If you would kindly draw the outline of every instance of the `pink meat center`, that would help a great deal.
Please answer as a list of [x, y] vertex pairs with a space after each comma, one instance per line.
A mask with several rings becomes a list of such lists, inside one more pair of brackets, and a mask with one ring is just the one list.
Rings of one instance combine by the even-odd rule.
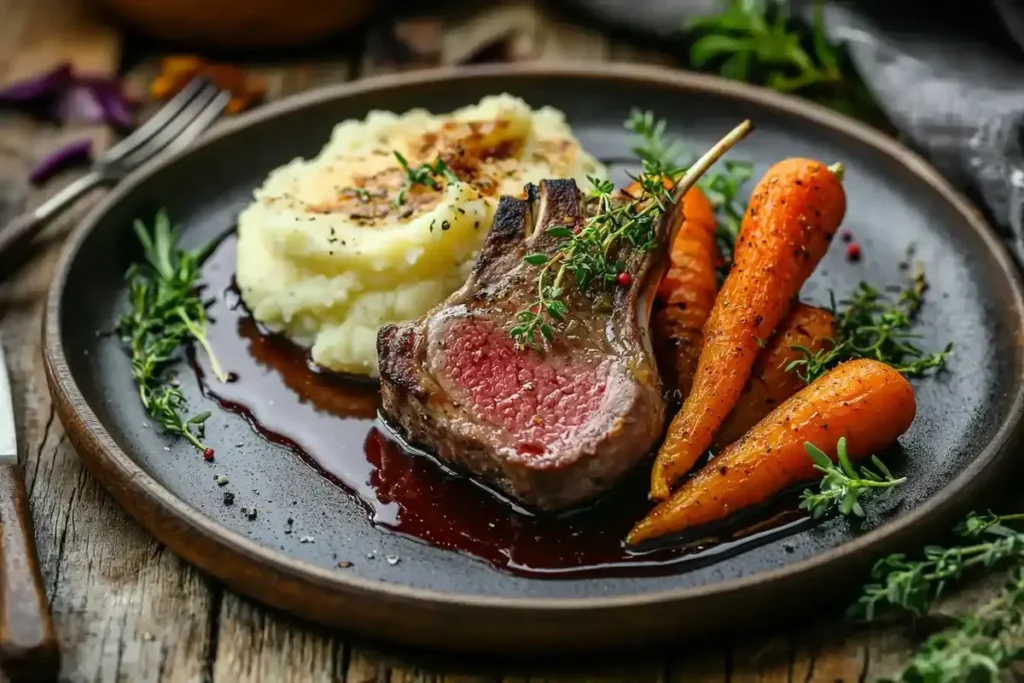
[[518, 350], [506, 330], [484, 320], [465, 320], [450, 324], [444, 338], [444, 372], [453, 384], [466, 394], [476, 416], [503, 428], [515, 438], [517, 450], [524, 454], [541, 454], [557, 441], [568, 439], [600, 406], [606, 387], [605, 382], [593, 368], [555, 365], [543, 355], [531, 349]]

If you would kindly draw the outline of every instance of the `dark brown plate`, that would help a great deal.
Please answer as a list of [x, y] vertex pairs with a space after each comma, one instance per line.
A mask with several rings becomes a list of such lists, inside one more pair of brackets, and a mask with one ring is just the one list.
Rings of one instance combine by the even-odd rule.
[[[758, 89], [677, 71], [629, 66], [556, 65], [470, 68], [376, 79], [305, 94], [241, 117], [183, 154], [148, 166], [123, 183], [84, 221], [69, 243], [50, 294], [45, 337], [47, 370], [61, 419], [84, 461], [123, 506], [155, 536], [192, 564], [258, 600], [322, 623], [406, 643], [453, 650], [530, 651], [590, 650], [775, 622], [855, 581], [875, 557], [916, 544], [989, 495], [998, 477], [1006, 472], [1021, 423], [1024, 313], [1019, 277], [1005, 250], [977, 212], [923, 161], [884, 135], [818, 107]], [[638, 578], [609, 577], [550, 580], [513, 576], [471, 558], [373, 528], [360, 504], [286, 450], [263, 441], [239, 416], [216, 411], [208, 438], [219, 454], [216, 465], [208, 465], [184, 442], [165, 439], [149, 425], [130, 378], [127, 358], [114, 339], [96, 333], [112, 328], [125, 303], [123, 272], [139, 254], [129, 223], [164, 206], [183, 227], [185, 245], [195, 246], [224, 234], [268, 171], [298, 155], [315, 155], [337, 121], [375, 109], [447, 111], [503, 90], [564, 111], [584, 145], [601, 158], [628, 158], [630, 139], [620, 126], [632, 106], [656, 110], [697, 145], [705, 145], [744, 118], [754, 119], [758, 130], [733, 153], [755, 163], [757, 176], [773, 161], [793, 154], [845, 162], [849, 208], [845, 224], [858, 236], [866, 254], [860, 264], [849, 264], [836, 244], [803, 295], [822, 302], [829, 287], [848, 293], [860, 279], [896, 285], [904, 276], [897, 268], [911, 242], [928, 268], [932, 284], [921, 329], [927, 345], [958, 344], [948, 374], [916, 382], [920, 410], [913, 427], [901, 441], [906, 456], [897, 468], [910, 482], [857, 527], [839, 518], [682, 573]], [[212, 473], [227, 473], [240, 497], [234, 508], [224, 507]], [[216, 409], [184, 371], [184, 390], [196, 409]], [[259, 519], [249, 522], [237, 510], [254, 490]], [[286, 536], [284, 518], [294, 516], [304, 531]], [[401, 556], [399, 564], [365, 559], [371, 553]], [[299, 543], [304, 533], [316, 536], [316, 543]], [[354, 563], [339, 571], [338, 559]]]

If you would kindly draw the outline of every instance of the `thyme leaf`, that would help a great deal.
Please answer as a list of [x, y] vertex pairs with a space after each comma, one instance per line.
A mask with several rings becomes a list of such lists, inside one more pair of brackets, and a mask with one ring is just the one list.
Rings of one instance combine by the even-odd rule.
[[996, 683], [1006, 680], [1002, 673], [1013, 663], [1024, 659], [1024, 568], [1017, 568], [1010, 576], [1006, 586], [997, 597], [973, 613], [960, 618], [954, 626], [929, 636], [914, 655], [904, 666], [897, 679], [904, 682], [933, 681], [941, 683], [957, 683], [961, 681], [978, 681]]
[[140, 399], [149, 414], [166, 432], [182, 436], [200, 450], [207, 448], [201, 441], [209, 412], [186, 416], [186, 400], [170, 375], [170, 367], [178, 360], [181, 347], [190, 342], [198, 343], [208, 356], [212, 372], [221, 381], [227, 381], [227, 376], [213, 353], [206, 336], [207, 319], [205, 306], [197, 290], [201, 263], [208, 249], [186, 251], [178, 248], [176, 232], [163, 209], [156, 216], [151, 232], [141, 220], [134, 223], [134, 230], [143, 248], [145, 262], [131, 265], [126, 274], [129, 288], [129, 310], [119, 320], [118, 334], [130, 353], [133, 378], [138, 387]]
[[[625, 271], [625, 261], [619, 256], [623, 249], [642, 252], [654, 249], [658, 223], [674, 201], [670, 189], [686, 172], [698, 169], [705, 172], [701, 177], [706, 179], [708, 166], [739, 138], [736, 129], [702, 158], [687, 165], [680, 165], [679, 158], [686, 149], [685, 143], [667, 133], [667, 123], [650, 112], [633, 109], [623, 126], [638, 137], [634, 150], [642, 165], [641, 174], [629, 177], [639, 185], [640, 191], [633, 196], [612, 197], [616, 187], [609, 180], [588, 176], [592, 188], [588, 195], [590, 217], [580, 227], [556, 226], [548, 229], [548, 235], [562, 240], [551, 255], [531, 254], [523, 258], [527, 263], [541, 268], [537, 278], [537, 293], [532, 303], [516, 314], [517, 323], [509, 332], [519, 346], [540, 349], [542, 340], [552, 341], [555, 326], [566, 319], [568, 309], [561, 300], [570, 275], [580, 291], [596, 287], [627, 286], [632, 282], [632, 275]], [[739, 167], [726, 164], [727, 173], [733, 173], [731, 179], [718, 185], [730, 191]], [[732, 200], [736, 193], [724, 193]]]
[[851, 462], [847, 454], [846, 440], [843, 436], [837, 443], [837, 463], [833, 463], [827, 454], [809, 442], [805, 443], [805, 448], [816, 469], [823, 473], [818, 490], [805, 489], [801, 496], [800, 508], [808, 510], [815, 520], [836, 509], [841, 515], [863, 517], [865, 513], [861, 504], [863, 498], [871, 494], [889, 490], [905, 482], [906, 477], [896, 479], [876, 456], [871, 457], [877, 472], [865, 466], [858, 471]]
[[928, 546], [914, 559], [906, 554], [893, 554], [878, 561], [872, 571], [872, 582], [863, 588], [860, 598], [850, 609], [850, 615], [857, 619], [871, 622], [894, 611], [917, 616], [925, 614], [949, 586], [977, 570], [996, 567], [1011, 567], [1006, 586], [996, 597], [973, 612], [958, 618], [953, 625], [929, 636], [894, 679], [900, 681], [950, 683], [962, 681], [982, 681], [994, 683], [1004, 680], [1002, 673], [1009, 665], [1024, 658], [1024, 534], [1014, 527], [1024, 521], [1024, 514], [995, 515], [972, 513], [954, 530], [961, 543], [951, 546]]
[[[716, 240], [721, 261], [718, 265], [719, 278], [723, 280], [731, 264], [734, 246], [746, 208], [747, 184], [753, 176], [753, 165], [747, 161], [724, 160], [720, 170], [710, 170], [700, 178], [698, 185], [714, 208], [718, 224], [716, 235]], [[634, 109], [624, 127], [638, 135], [638, 142], [632, 149], [645, 167], [645, 172], [649, 170], [674, 180], [686, 170], [688, 164], [680, 164], [680, 158], [690, 147], [683, 141], [666, 133], [667, 122], [663, 119], [656, 119], [653, 112]]]
[[631, 149], [645, 167], [645, 173], [648, 169], [654, 173], [676, 179], [686, 169], [679, 166], [679, 160], [689, 147], [680, 139], [666, 134], [667, 121], [663, 119], [656, 119], [653, 112], [633, 109], [623, 126], [638, 137], [638, 143]]
[[537, 295], [531, 305], [516, 314], [517, 323], [509, 332], [518, 345], [540, 349], [542, 340], [553, 341], [555, 334], [554, 325], [565, 321], [570, 310], [561, 299], [570, 274], [581, 291], [596, 286], [607, 287], [619, 282], [626, 266], [618, 256], [620, 247], [640, 251], [648, 251], [654, 248], [658, 222], [672, 200], [657, 170], [661, 166], [649, 165], [651, 172], [634, 178], [642, 185], [639, 197], [621, 201], [613, 197], [614, 185], [599, 178], [589, 177], [592, 187], [587, 199], [595, 207], [591, 217], [576, 231], [560, 226], [548, 229], [548, 234], [563, 240], [553, 254], [534, 253], [523, 256], [524, 263], [542, 268], [537, 276]]
[[402, 169], [405, 176], [403, 184], [394, 202], [395, 207], [405, 204], [407, 192], [415, 186], [420, 185], [436, 190], [442, 189], [436, 178], [441, 177], [452, 183], [460, 180], [443, 159], [439, 157], [432, 163], [423, 163], [415, 167], [410, 167], [406, 158], [395, 149], [393, 153]]
[[915, 345], [920, 336], [912, 331], [913, 321], [923, 303], [923, 295], [928, 286], [923, 269], [918, 267], [908, 288], [904, 289], [895, 303], [890, 302], [874, 287], [862, 281], [849, 299], [842, 302], [843, 310], [838, 310], [833, 295], [831, 306], [835, 320], [835, 336], [830, 344], [814, 353], [802, 346], [793, 346], [804, 356], [788, 364], [786, 370], [796, 373], [808, 384], [842, 362], [856, 358], [870, 358], [888, 364], [906, 376], [920, 376], [931, 370], [939, 371], [944, 368], [953, 350], [953, 344], [949, 343], [940, 351], [928, 353]]

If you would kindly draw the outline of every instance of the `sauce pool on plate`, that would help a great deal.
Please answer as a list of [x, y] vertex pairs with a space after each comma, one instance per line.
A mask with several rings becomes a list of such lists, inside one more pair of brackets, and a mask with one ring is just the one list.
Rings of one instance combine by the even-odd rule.
[[567, 577], [671, 574], [712, 562], [791, 532], [806, 519], [786, 511], [766, 523], [727, 540], [720, 538], [684, 546], [635, 553], [621, 544], [628, 531], [652, 506], [646, 497], [648, 476], [641, 470], [593, 505], [556, 516], [531, 513], [477, 482], [447, 469], [433, 458], [403, 442], [378, 415], [380, 400], [377, 384], [318, 370], [309, 362], [306, 350], [277, 335], [263, 333], [247, 312], [233, 284], [236, 239], [233, 233], [222, 241], [204, 265], [203, 280], [206, 295], [214, 297], [207, 336], [218, 358], [231, 359], [232, 382], [222, 384], [205, 381], [205, 358], [199, 358], [195, 368], [206, 393], [226, 409], [244, 416], [261, 436], [294, 452], [314, 469], [360, 501], [376, 526], [486, 561], [497, 568], [526, 576]]

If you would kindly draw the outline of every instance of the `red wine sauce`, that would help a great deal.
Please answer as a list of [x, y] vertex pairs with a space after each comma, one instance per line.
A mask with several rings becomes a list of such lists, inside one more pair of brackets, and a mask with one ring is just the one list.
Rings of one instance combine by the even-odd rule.
[[236, 237], [225, 238], [204, 265], [204, 294], [214, 297], [208, 334], [213, 350], [232, 377], [226, 384], [207, 380], [206, 358], [198, 354], [196, 369], [205, 391], [226, 409], [244, 415], [257, 432], [270, 441], [288, 447], [328, 479], [358, 497], [376, 525], [440, 547], [470, 555], [517, 574], [530, 576], [641, 575], [673, 573], [714, 561], [792, 531], [792, 526], [804, 522], [785, 512], [772, 518], [772, 523], [713, 541], [637, 553], [626, 550], [621, 542], [629, 530], [652, 507], [646, 496], [648, 479], [644, 470], [618, 485], [612, 493], [588, 507], [555, 516], [531, 513], [472, 479], [452, 472], [427, 454], [409, 447], [378, 416], [380, 400], [377, 384], [320, 370], [309, 362], [306, 350], [279, 336], [262, 332], [242, 303], [233, 282]]

